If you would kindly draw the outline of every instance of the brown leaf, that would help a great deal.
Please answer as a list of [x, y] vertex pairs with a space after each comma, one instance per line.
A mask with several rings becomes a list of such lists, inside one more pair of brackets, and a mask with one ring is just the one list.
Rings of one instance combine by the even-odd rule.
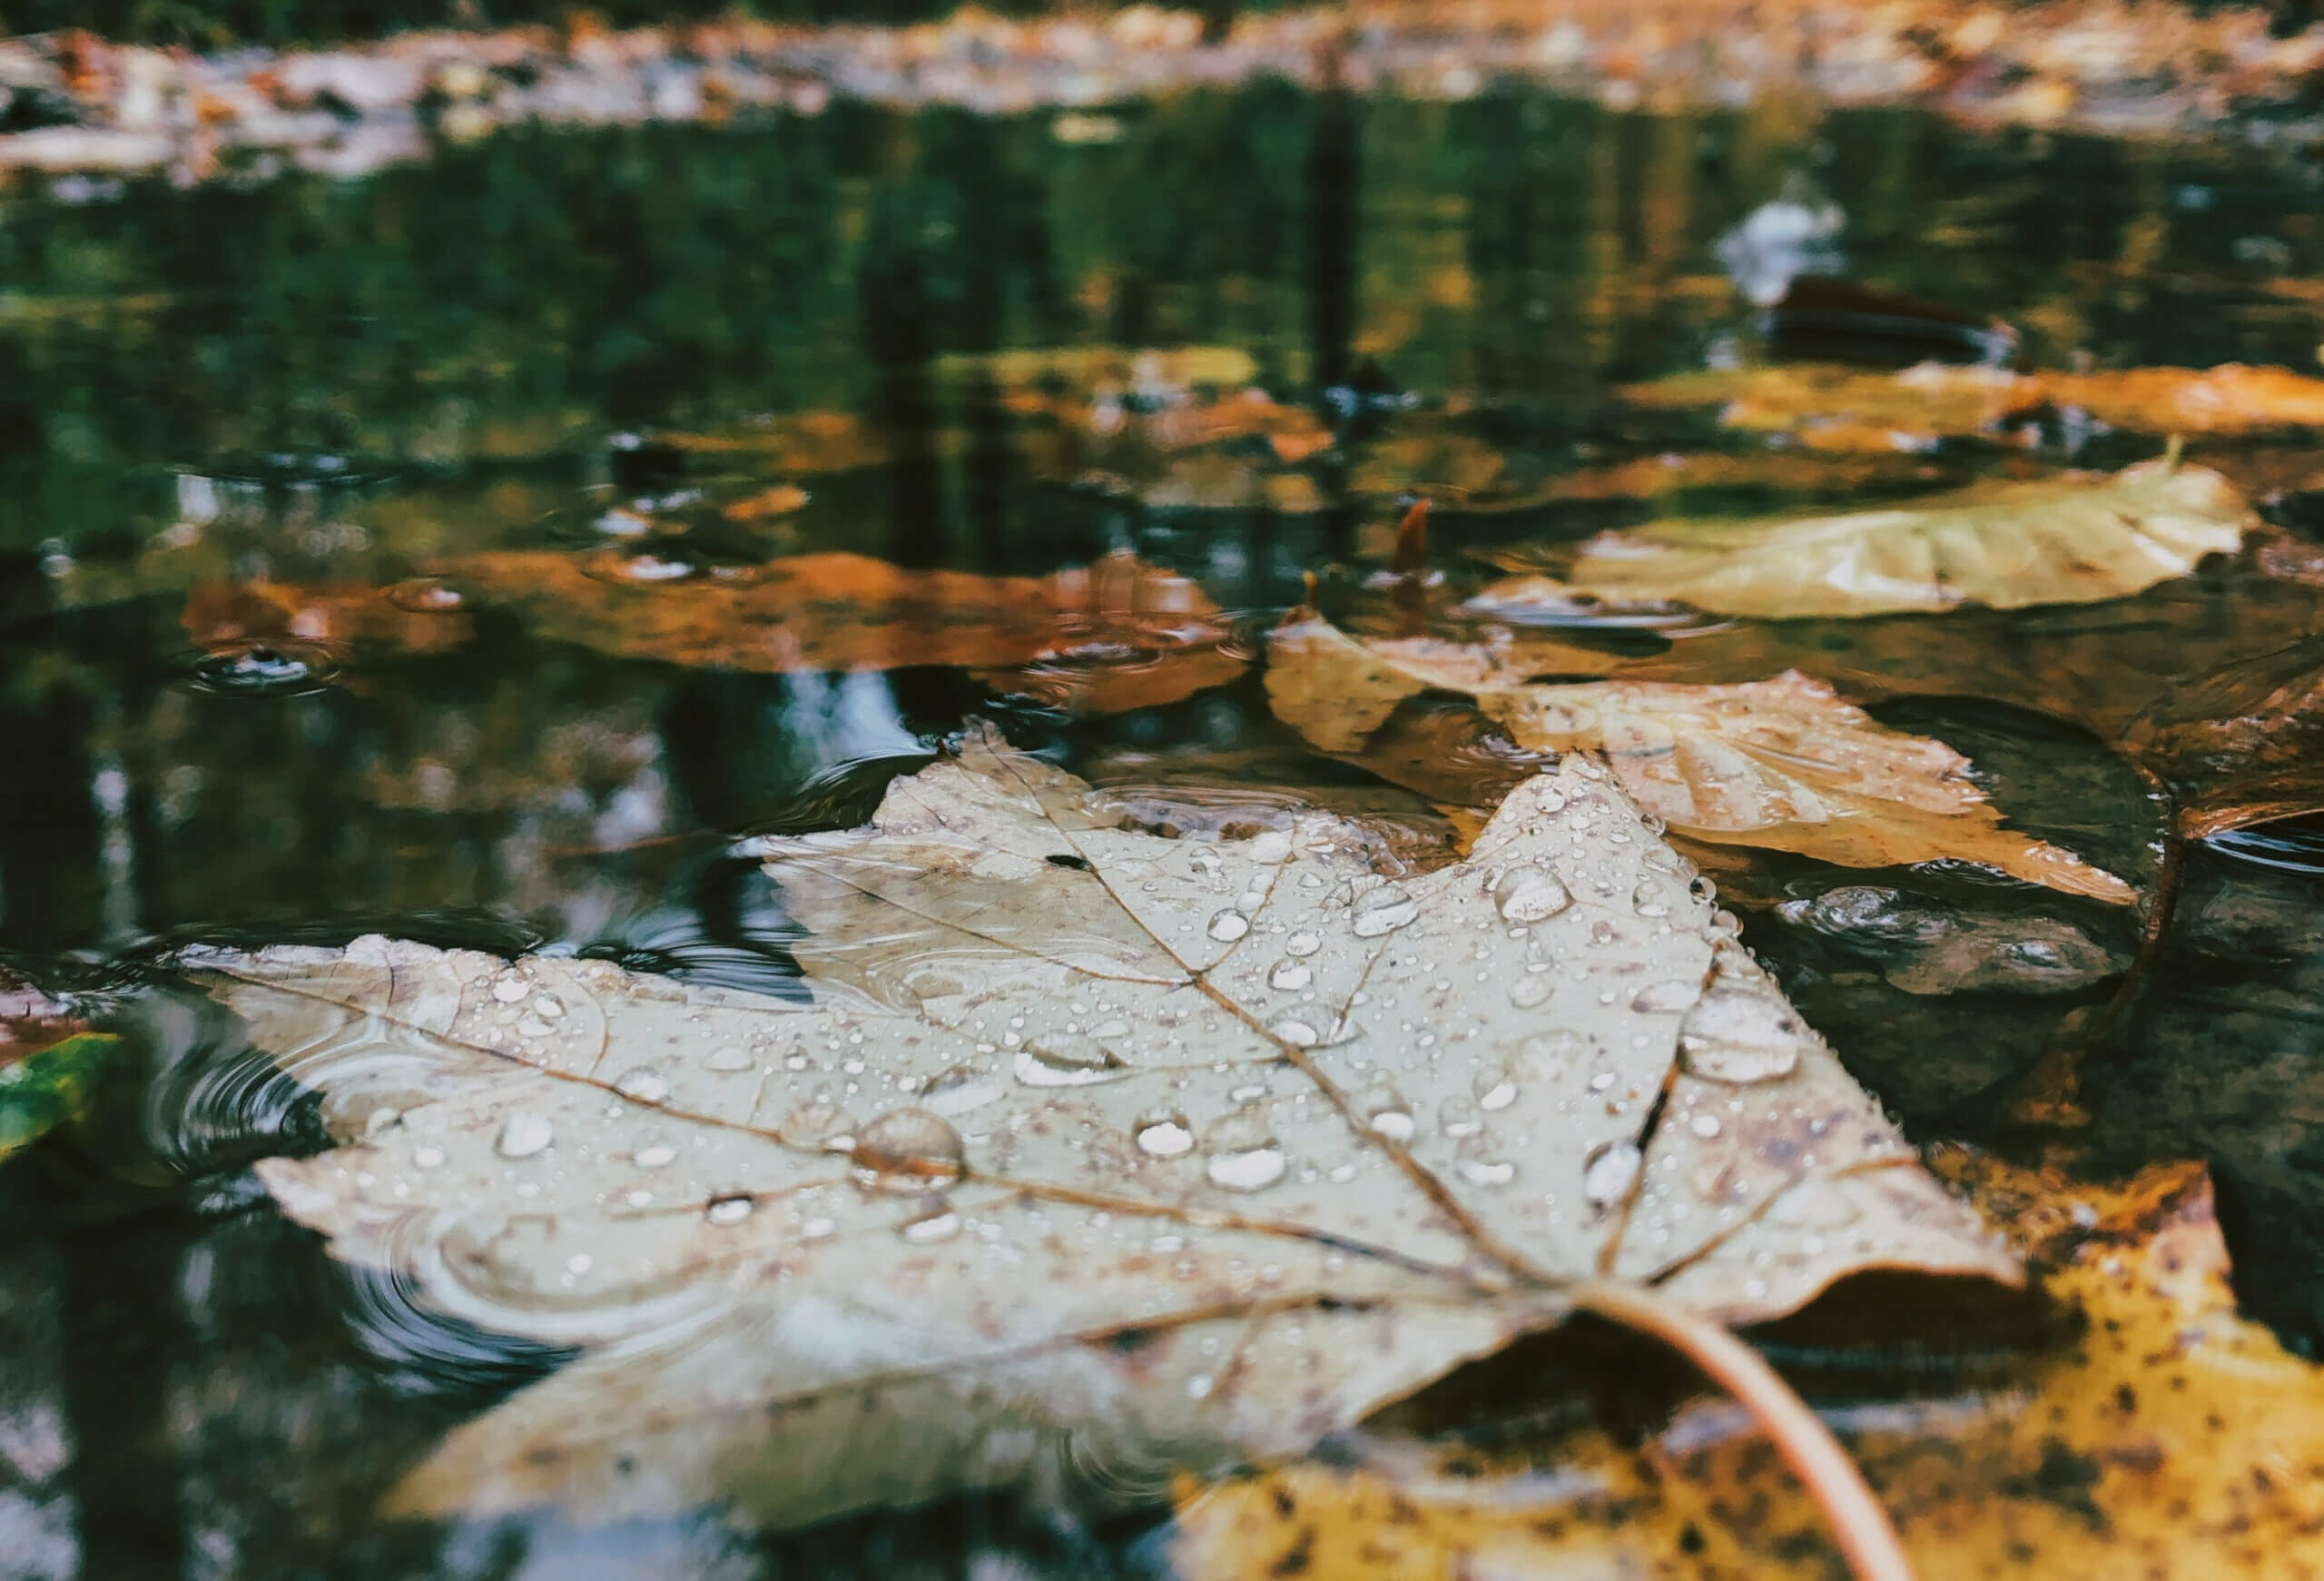
[[383, 588], [361, 584], [297, 585], [262, 581], [212, 581], [191, 588], [182, 614], [182, 627], [197, 646], [236, 640], [290, 637], [326, 645], [377, 647], [401, 653], [444, 652], [464, 646], [475, 635], [463, 594], [451, 585], [425, 578]]
[[2236, 662], [2163, 694], [2122, 733], [2121, 746], [2160, 776], [2172, 791], [2180, 831], [2193, 839], [2260, 822], [2324, 811], [2324, 646], [2309, 640]]
[[1594, 539], [1566, 559], [1559, 580], [1521, 577], [1488, 587], [1474, 602], [1480, 612], [1521, 617], [1531, 606], [1582, 595], [1627, 603], [1680, 602], [1711, 612], [1782, 618], [1954, 608], [1970, 603], [2007, 609], [2039, 604], [2096, 602], [2120, 598], [2189, 571], [2207, 554], [2233, 552], [2257, 519], [2230, 484], [2210, 469], [2161, 461], [2135, 465], [2111, 478], [1984, 485], [1900, 507], [1827, 515], [1664, 522]]
[[2154, 368], [2073, 374], [2051, 372], [2039, 377], [2053, 402], [2078, 406], [2112, 427], [2153, 434], [2243, 434], [2285, 428], [2324, 428], [2324, 381], [2280, 368], [2229, 363], [2204, 370]]
[[[2315, 1576], [2324, 1510], [2314, 1467], [2324, 1461], [2324, 1371], [2284, 1351], [2266, 1330], [2238, 1318], [2208, 1183], [2198, 1165], [2155, 1165], [2119, 1188], [2089, 1187], [1982, 1160], [1955, 1160], [1979, 1203], [2048, 1274], [2047, 1290], [2073, 1319], [2071, 1338], [2040, 1351], [1999, 1387], [1877, 1404], [1852, 1421], [1851, 1441], [1923, 1576], [2142, 1576], [2166, 1581]], [[1182, 1507], [1171, 1557], [1187, 1579], [1294, 1574], [1313, 1581], [1395, 1576], [1748, 1576], [1766, 1581], [1826, 1581], [1838, 1563], [1804, 1498], [1744, 1433], [1731, 1406], [1691, 1405], [1635, 1450], [1596, 1428], [1512, 1453], [1388, 1443], [1354, 1471], [1305, 1462], [1203, 1493]]]
[[[2324, 602], [2312, 588], [2268, 573], [2256, 557], [2217, 575], [2166, 581], [2134, 598], [2093, 604], [2000, 610], [1967, 608], [1941, 616], [1908, 615], [1741, 624], [1679, 635], [1664, 653], [1613, 662], [1606, 673], [1627, 678], [1705, 683], [1744, 679], [1796, 667], [1827, 679], [1847, 698], [1865, 704], [1909, 696], [1959, 695], [1994, 700], [2072, 721], [2110, 740], [2157, 700], [2209, 670], [2271, 650], [2324, 628]], [[1547, 663], [1535, 663], [1531, 632], [1521, 627], [1497, 637], [1512, 667], [1528, 674], [1565, 673], [1570, 640], [1551, 637]]]
[[1928, 448], [1940, 438], [1991, 431], [2012, 417], [2039, 407], [2044, 396], [2040, 380], [1987, 367], [1925, 363], [1896, 372], [1875, 371], [1845, 365], [1801, 363], [1780, 366], [1691, 371], [1620, 389], [1620, 395], [1635, 407], [1667, 410], [1718, 406], [1723, 425], [1749, 431], [1788, 433], [1811, 449], [1844, 451], [1910, 451]]
[[2014, 373], [2000, 370], [1925, 363], [1891, 374], [1833, 365], [1802, 364], [1687, 372], [1620, 390], [1630, 403], [1654, 410], [1718, 406], [1725, 427], [1787, 435], [1814, 450], [1873, 451], [1924, 448], [1943, 438], [1986, 433], [2045, 405], [2075, 405], [2112, 427], [2150, 434], [2248, 434], [2286, 428], [2324, 426], [2324, 382], [2281, 368], [2225, 364], [2207, 370], [2161, 368], [2073, 373]]
[[[684, 983], [573, 957], [503, 958], [368, 937], [340, 950], [193, 951], [182, 962], [323, 1099], [340, 1149], [257, 1166], [276, 1199], [348, 1260], [394, 1270], [429, 1308], [584, 1354], [456, 1432], [397, 1494], [401, 1509], [492, 1511], [560, 1500], [593, 1520], [717, 1500], [780, 1525], [1072, 1468], [1129, 1497], [1241, 1457], [1285, 1453], [1564, 1313], [1585, 1288], [1615, 1286], [1694, 1322], [1765, 1318], [1861, 1267], [1905, 1268], [2011, 1282], [2014, 1268], [1934, 1182], [1596, 765], [1575, 758], [1514, 792], [1467, 861], [1391, 880], [1365, 831], [1302, 807], [1243, 834], [1153, 835], [1089, 786], [980, 732], [951, 758], [892, 785], [872, 826], [760, 843], [793, 918], [803, 993], [793, 1001]], [[1809, 1247], [1787, 1225], [1838, 1206], [1849, 1227]]]
[[1881, 866], [1948, 858], [1974, 861], [2051, 887], [2123, 904], [2135, 896], [2130, 885], [2062, 849], [2002, 827], [2000, 813], [1967, 776], [1968, 762], [1939, 742], [1883, 729], [1823, 684], [1790, 671], [1770, 680], [1707, 687], [1625, 681], [1536, 686], [1489, 649], [1429, 640], [1358, 640], [1301, 611], [1271, 634], [1265, 684], [1276, 715], [1325, 753], [1355, 754], [1403, 700], [1432, 688], [1464, 692], [1523, 749], [1602, 751], [1638, 803], [1683, 834], [1712, 842], [1772, 846], [1851, 866]]

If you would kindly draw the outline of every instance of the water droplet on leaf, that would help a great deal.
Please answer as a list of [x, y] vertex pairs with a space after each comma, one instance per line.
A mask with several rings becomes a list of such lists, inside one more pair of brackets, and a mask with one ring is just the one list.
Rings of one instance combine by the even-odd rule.
[[505, 1158], [520, 1159], [534, 1156], [547, 1148], [553, 1140], [553, 1127], [548, 1118], [534, 1112], [521, 1111], [509, 1115], [500, 1130], [495, 1144], [496, 1151]]
[[1562, 912], [1573, 903], [1568, 888], [1553, 874], [1541, 867], [1528, 865], [1512, 868], [1494, 886], [1493, 902], [1502, 918], [1513, 924], [1527, 924], [1545, 920]]
[[1204, 1137], [1206, 1177], [1215, 1184], [1230, 1191], [1254, 1191], [1273, 1184], [1284, 1175], [1288, 1163], [1263, 1109], [1253, 1107], [1234, 1111], [1213, 1124]]
[[857, 1182], [867, 1189], [919, 1193], [959, 1182], [965, 1171], [963, 1141], [950, 1122], [929, 1110], [913, 1108], [891, 1111], [872, 1121], [856, 1135], [851, 1155]]
[[1642, 1161], [1640, 1151], [1633, 1141], [1627, 1140], [1601, 1144], [1591, 1151], [1585, 1164], [1582, 1182], [1585, 1198], [1593, 1205], [1602, 1209], [1624, 1200], [1639, 1177]]
[[1192, 1150], [1195, 1144], [1194, 1134], [1185, 1116], [1175, 1110], [1152, 1111], [1139, 1117], [1133, 1126], [1133, 1134], [1137, 1146], [1148, 1156], [1162, 1159], [1178, 1158]]
[[1357, 937], [1369, 938], [1379, 937], [1410, 924], [1418, 916], [1418, 902], [1400, 885], [1390, 884], [1369, 890], [1355, 901], [1352, 927]]

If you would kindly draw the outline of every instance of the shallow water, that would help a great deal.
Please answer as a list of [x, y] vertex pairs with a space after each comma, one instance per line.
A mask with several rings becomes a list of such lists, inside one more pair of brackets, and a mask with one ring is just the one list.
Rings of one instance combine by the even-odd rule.
[[[674, 598], [743, 584], [773, 556], [846, 548], [912, 566], [1037, 575], [1125, 548], [1196, 580], [1250, 640], [1319, 568], [1354, 617], [1400, 483], [1438, 485], [1447, 462], [1395, 448], [1407, 405], [1456, 404], [1474, 449], [1502, 459], [1439, 511], [1435, 554], [1592, 529], [1649, 509], [1544, 487], [1594, 467], [1724, 444], [1704, 420], [1615, 413], [1605, 391], [1754, 341], [1718, 242], [1801, 177], [1847, 217], [1826, 269], [2015, 323], [2036, 361], [2313, 363], [2315, 302], [2282, 287], [2324, 272], [2313, 161], [2261, 147], [2137, 145], [1793, 106], [1666, 118], [1517, 94], [1449, 105], [1331, 100], [1265, 87], [1127, 108], [1080, 124], [851, 110], [752, 127], [504, 137], [358, 183], [8, 191], [0, 211], [0, 722], [17, 763], [0, 788], [0, 948], [51, 989], [78, 991], [133, 1036], [89, 1122], [0, 1172], [0, 1573], [99, 1578], [1097, 1574], [1160, 1564], [1151, 1527], [1065, 1527], [1000, 1499], [763, 1539], [702, 1519], [581, 1529], [552, 1518], [443, 1527], [380, 1519], [379, 1494], [445, 1429], [564, 1358], [423, 1312], [392, 1278], [345, 1270], [274, 1212], [247, 1164], [325, 1142], [317, 1101], [241, 1045], [231, 1019], [150, 965], [174, 943], [337, 942], [368, 930], [506, 951], [543, 944], [726, 985], [793, 993], [794, 926], [733, 835], [848, 826], [971, 716], [1124, 790], [1157, 827], [1202, 819], [1202, 782], [1360, 799], [1418, 862], [1443, 859], [1447, 831], [1424, 801], [1302, 751], [1249, 677], [1165, 705], [1084, 716], [1049, 705], [1070, 674], [1009, 681], [938, 662], [903, 621], [893, 668], [774, 673], [724, 629], [656, 635], [565, 594], [520, 598], [474, 568], [414, 579], [446, 557], [533, 548], [572, 557], [593, 583]], [[2097, 1156], [2211, 1160], [2249, 1302], [2297, 1344], [2319, 1332], [2324, 1117], [2305, 1066], [2319, 1037], [2316, 836], [2299, 830], [2199, 848], [2126, 1062], [2095, 1081]], [[2138, 944], [2122, 916], [1958, 871], [1857, 874], [1769, 856], [1720, 880], [1799, 1004], [1923, 1142], [1999, 1135], [2005, 1099], [2070, 1012], [2102, 1004]], [[1061, 452], [1025, 394], [1077, 390], [1072, 363], [1029, 380], [994, 352], [1101, 346], [1224, 348], [1282, 401], [1325, 412], [1340, 444], [1304, 469], [1258, 436], [1172, 456]], [[1891, 702], [1881, 716], [1968, 752], [2014, 820], [2136, 879], [2150, 873], [2162, 811], [2105, 747], [1999, 698]], [[1877, 485], [1899, 492], [2034, 460], [2114, 465], [2155, 445], [2058, 423], [2019, 450], [1976, 442], [1913, 459]], [[234, 585], [395, 587], [386, 618], [294, 617], [254, 636]], [[2259, 476], [2316, 473], [2324, 452], [2280, 443], [2205, 458]], [[1761, 504], [1818, 492], [1796, 476], [1688, 498], [1690, 509]], [[788, 481], [806, 503], [706, 527], [705, 509]], [[1484, 794], [1526, 766], [1473, 741], [1450, 760]], [[1147, 661], [1110, 650], [1062, 662], [1117, 673]], [[1597, 631], [1651, 651], [1687, 635]]]

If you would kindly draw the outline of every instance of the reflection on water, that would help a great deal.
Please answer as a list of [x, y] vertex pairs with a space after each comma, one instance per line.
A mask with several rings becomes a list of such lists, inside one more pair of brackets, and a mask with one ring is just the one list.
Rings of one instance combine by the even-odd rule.
[[[706, 984], [795, 995], [797, 928], [738, 838], [852, 825], [971, 714], [1109, 785], [1133, 823], [1166, 833], [1265, 826], [1290, 793], [1373, 819], [1383, 872], [1444, 861], [1455, 828], [1418, 800], [1299, 750], [1250, 679], [1254, 632], [1389, 529], [1405, 489], [1439, 499], [1437, 562], [1652, 509], [1639, 483], [1706, 457], [1701, 498], [1757, 506], [1827, 491], [1830, 475], [1718, 436], [1703, 415], [1618, 411], [1605, 390], [1804, 332], [1754, 313], [1775, 278], [1845, 261], [1858, 280], [1955, 309], [1955, 341], [1997, 317], [2043, 362], [2311, 361], [2317, 168], [2261, 153], [1952, 130], [1915, 115], [1798, 108], [1650, 117], [1514, 93], [1451, 105], [1373, 103], [1271, 86], [1124, 108], [1113, 143], [1061, 142], [1048, 119], [832, 111], [744, 133], [684, 128], [500, 137], [358, 183], [131, 190], [103, 203], [0, 196], [0, 721], [18, 764], [0, 783], [0, 943], [48, 978], [94, 974], [137, 1058], [78, 1137], [0, 1175], [0, 1568], [50, 1577], [1100, 1575], [1152, 1569], [1151, 1538], [987, 1499], [762, 1540], [704, 1519], [582, 1530], [549, 1518], [440, 1527], [381, 1519], [377, 1498], [448, 1429], [564, 1357], [419, 1308], [399, 1276], [341, 1267], [278, 1218], [246, 1166], [360, 1127], [435, 1056], [330, 1025], [281, 1065], [251, 1053], [232, 1018], [139, 964], [186, 942], [336, 944], [379, 929], [439, 944], [605, 958]], [[2061, 1025], [2104, 999], [2137, 942], [2120, 915], [1940, 870], [1861, 875], [1758, 855], [1713, 871], [1804, 1009], [1923, 1134], [1976, 1134]], [[2100, 1107], [2126, 1157], [2209, 1153], [2258, 1309], [2296, 1336], [2324, 1331], [2324, 1252], [2284, 1225], [2315, 1224], [2324, 1162], [2307, 1121], [2316, 1004], [2312, 830], [2225, 835], [2195, 854], [2143, 1034]], [[2156, 810], [2096, 741], [1952, 701], [1890, 718], [1967, 750], [2017, 820], [2122, 873], [2146, 871]], [[1414, 709], [1387, 747], [1480, 787], [1531, 766], [1451, 712]], [[1984, 441], [1863, 463], [1847, 488], [1907, 493], [2025, 459]], [[1728, 628], [1678, 616], [1634, 627], [1580, 608], [1552, 635], [1620, 656], [1676, 649]], [[964, 580], [890, 580], [867, 622], [861, 565], [830, 557], [771, 606], [766, 588], [812, 556], [860, 555]], [[365, 1106], [325, 1105], [299, 1078], [302, 1062], [366, 1060]], [[2043, 461], [2088, 438], [2055, 420], [2033, 436]], [[2266, 462], [2295, 481], [2324, 467], [2297, 449]], [[1846, 341], [1852, 307], [1807, 327]]]

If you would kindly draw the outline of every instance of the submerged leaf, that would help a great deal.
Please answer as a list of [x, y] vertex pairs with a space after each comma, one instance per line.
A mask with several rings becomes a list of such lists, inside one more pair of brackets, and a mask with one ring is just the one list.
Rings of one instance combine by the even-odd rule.
[[1119, 553], [1041, 578], [913, 568], [850, 553], [810, 554], [749, 565], [690, 558], [685, 539], [626, 550], [488, 552], [440, 562], [428, 575], [383, 589], [220, 583], [195, 588], [182, 619], [198, 640], [288, 635], [422, 653], [457, 646], [474, 636], [467, 611], [491, 607], [514, 613], [539, 635], [625, 657], [706, 667], [779, 673], [946, 665], [979, 667], [988, 684], [1082, 713], [1160, 706], [1238, 677], [1249, 660], [1231, 648], [1217, 608], [1194, 581]]
[[[1924, 1576], [2308, 1576], [2317, 1551], [2314, 1467], [2324, 1456], [2324, 1373], [2238, 1316], [2209, 1185], [2199, 1165], [2156, 1165], [2116, 1189], [2073, 1185], [2053, 1176], [1977, 1160], [1964, 1166], [1982, 1206], [2010, 1229], [2075, 1325], [1998, 1388], [1930, 1391], [1856, 1412], [1849, 1439]], [[1688, 1554], [1681, 1573], [1820, 1581], [1838, 1568], [1813, 1514], [1720, 1402], [1699, 1402], [1634, 1449], [1595, 1428], [1504, 1454], [1402, 1441], [1373, 1446], [1368, 1465], [1351, 1470], [1307, 1462], [1222, 1486], [1182, 1508], [1172, 1559], [1188, 1581], [1290, 1573], [1320, 1581], [1395, 1575], [1630, 1575], [1642, 1555]]]
[[1536, 686], [1488, 648], [1422, 639], [1360, 641], [1310, 616], [1295, 616], [1271, 634], [1266, 685], [1276, 715], [1325, 753], [1354, 754], [1404, 699], [1433, 688], [1464, 692], [1523, 749], [1604, 751], [1630, 796], [1676, 830], [1711, 842], [1772, 846], [1851, 866], [1883, 866], [1950, 858], [1982, 863], [2032, 883], [2121, 904], [2134, 898], [2130, 885], [2062, 849], [2001, 827], [2001, 815], [1968, 776], [1968, 761], [1939, 742], [1883, 728], [1822, 683], [1790, 671], [1770, 680], [1709, 686], [1620, 681]]
[[[1563, 1313], [1571, 1282], [1595, 1275], [1656, 1285], [1664, 1299], [1726, 1322], [1786, 1312], [1846, 1273], [1879, 1265], [2011, 1280], [2014, 1275], [1749, 957], [1600, 769], [1577, 757], [1512, 792], [1467, 861], [1421, 876], [1381, 877], [1361, 827], [1299, 809], [1241, 838], [1166, 838], [1127, 825], [1112, 798], [986, 736], [891, 789], [870, 828], [763, 842], [769, 870], [807, 934], [794, 948], [811, 999], [794, 1003], [671, 982], [575, 958], [504, 959], [369, 937], [340, 951], [193, 952], [184, 964], [249, 1021], [253, 1040], [321, 1092], [341, 1148], [259, 1166], [269, 1189], [344, 1259], [396, 1270], [436, 1309], [585, 1355], [454, 1435], [398, 1495], [404, 1508], [497, 1510], [559, 1499], [596, 1519], [724, 1497], [763, 1521], [792, 1524], [972, 1486], [1076, 1482], [1118, 1499], [1152, 1497], [1173, 1471], [1288, 1451]], [[1787, 1227], [1802, 1201], [1846, 1205], [1847, 1230], [1809, 1244]]]
[[1625, 602], [1680, 601], [1711, 612], [1778, 618], [1944, 610], [1974, 603], [1999, 608], [2116, 599], [2191, 570], [2205, 555], [2233, 552], [2257, 519], [2229, 483], [2211, 469], [2159, 462], [2138, 464], [2103, 481], [2060, 480], [1981, 486], [1914, 505], [1826, 516], [1669, 522], [1597, 538], [1568, 559], [1560, 580], [1520, 577], [1486, 588], [1474, 602], [1482, 613], [1521, 615], [1531, 605], [1581, 594]]
[[2165, 694], [2123, 731], [2122, 749], [2158, 775], [2171, 790], [2181, 833], [2197, 839], [2260, 822], [2324, 811], [2324, 647], [2309, 640], [2230, 664]]

